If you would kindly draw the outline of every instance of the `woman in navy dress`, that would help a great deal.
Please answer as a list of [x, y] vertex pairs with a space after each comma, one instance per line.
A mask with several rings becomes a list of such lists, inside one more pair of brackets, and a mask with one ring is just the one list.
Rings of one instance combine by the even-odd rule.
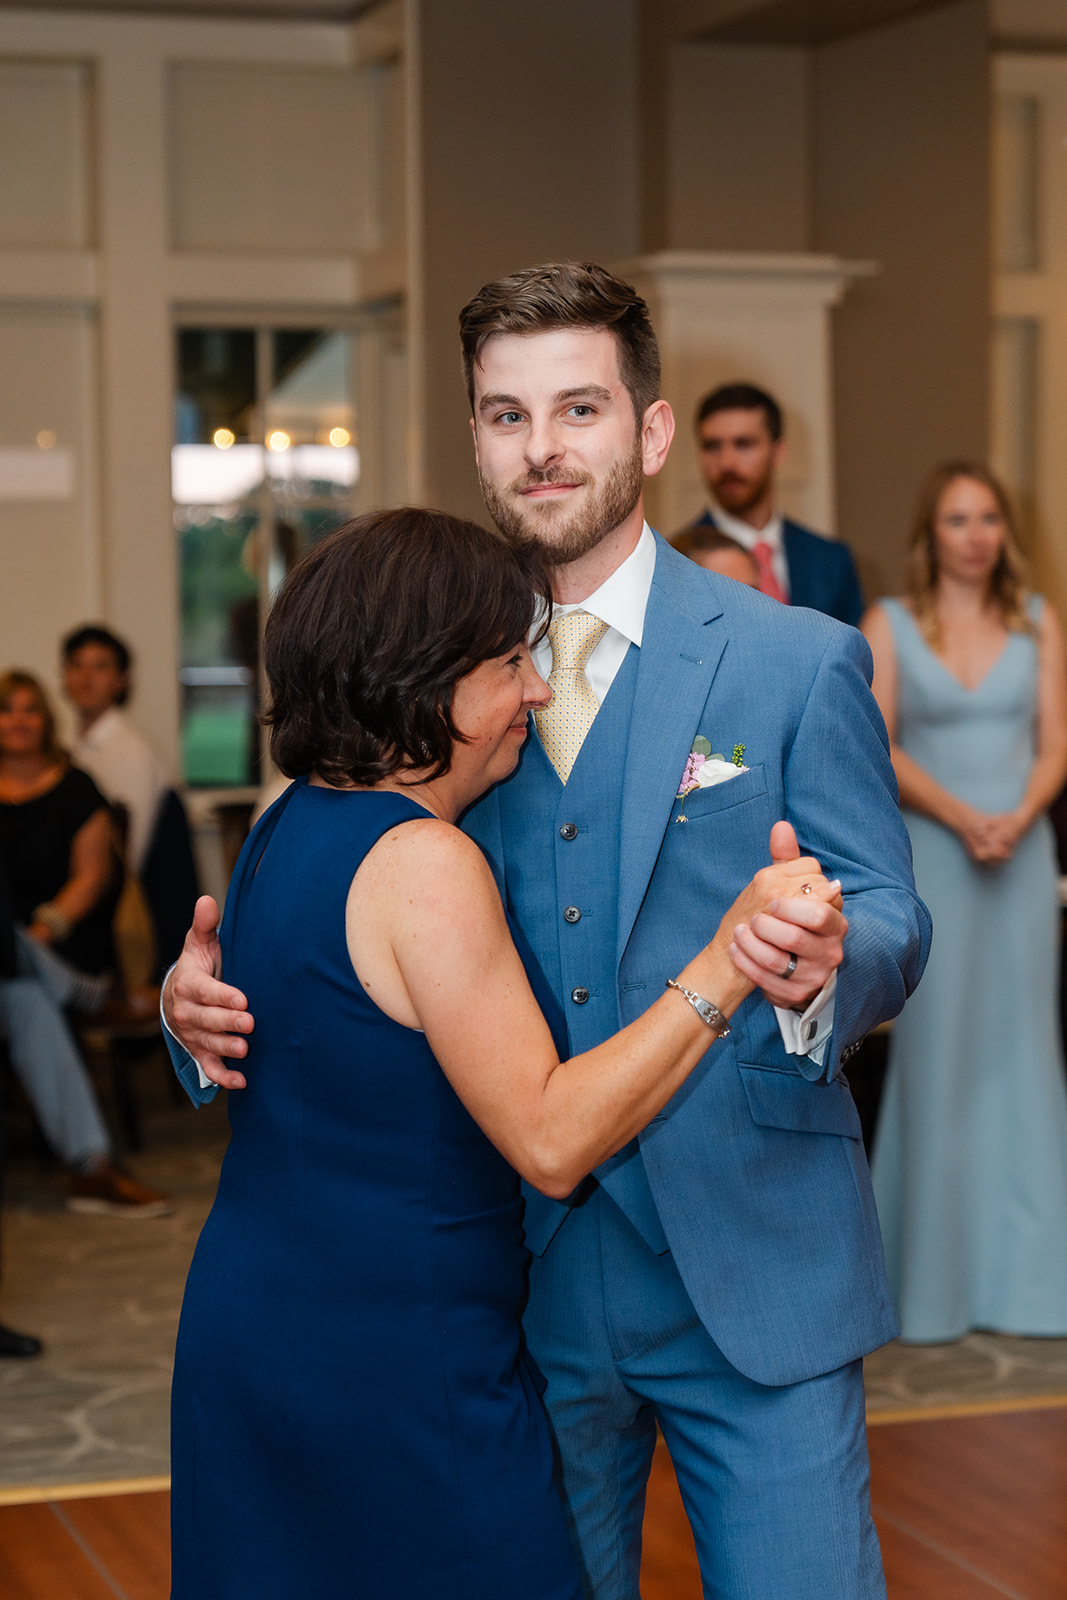
[[[553, 1477], [552, 1445], [520, 1329], [526, 1270], [518, 1173], [558, 1197], [636, 1133], [677, 1089], [708, 1047], [708, 1025], [670, 991], [617, 1038], [566, 1062], [551, 998], [532, 962], [525, 968], [484, 857], [454, 824], [464, 809], [517, 764], [531, 709], [550, 698], [525, 645], [545, 577], [499, 535], [437, 513], [407, 510], [365, 516], [320, 544], [288, 577], [268, 625], [265, 652], [272, 694], [272, 754], [296, 781], [251, 833], [231, 884], [223, 933], [224, 970], [256, 1012], [246, 1090], [230, 1100], [232, 1135], [215, 1204], [196, 1249], [181, 1317], [173, 1391], [173, 1600], [385, 1600], [577, 1600], [580, 1586]], [[781, 893], [833, 893], [808, 857], [761, 871], [679, 979], [730, 1015], [751, 988], [727, 955], [732, 929]]]

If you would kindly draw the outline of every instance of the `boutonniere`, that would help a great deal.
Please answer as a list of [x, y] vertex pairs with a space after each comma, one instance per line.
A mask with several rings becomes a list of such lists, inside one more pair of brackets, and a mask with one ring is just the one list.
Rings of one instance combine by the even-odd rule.
[[[729, 780], [749, 770], [743, 763], [745, 744], [735, 743], [730, 761], [718, 753], [713, 753], [710, 742], [702, 736], [697, 736], [687, 759], [676, 797], [683, 800], [695, 790], [716, 785]], [[681, 823], [688, 822], [683, 805], [675, 820]]]

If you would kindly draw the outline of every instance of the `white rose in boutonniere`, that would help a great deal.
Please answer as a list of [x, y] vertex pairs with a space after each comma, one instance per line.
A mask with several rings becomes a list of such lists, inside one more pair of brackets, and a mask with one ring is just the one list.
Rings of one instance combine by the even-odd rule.
[[[732, 758], [728, 761], [720, 754], [712, 753], [710, 743], [702, 736], [697, 736], [687, 760], [676, 797], [683, 800], [697, 788], [711, 787], [733, 778], [749, 770], [743, 763], [745, 745], [734, 744]], [[683, 806], [675, 821], [687, 822]]]

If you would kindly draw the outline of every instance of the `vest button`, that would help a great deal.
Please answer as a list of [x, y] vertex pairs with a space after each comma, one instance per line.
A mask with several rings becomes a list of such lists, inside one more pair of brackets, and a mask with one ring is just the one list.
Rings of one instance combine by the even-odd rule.
[[567, 841], [571, 841], [575, 839], [579, 830], [576, 825], [572, 823], [565, 823], [560, 827], [559, 832], [561, 838]]
[[579, 921], [582, 914], [580, 909], [576, 906], [571, 905], [565, 908], [563, 914], [565, 921], [572, 924]]
[[583, 1005], [589, 1000], [589, 992], [587, 988], [579, 986], [571, 990], [571, 998], [574, 1003], [579, 1005]]

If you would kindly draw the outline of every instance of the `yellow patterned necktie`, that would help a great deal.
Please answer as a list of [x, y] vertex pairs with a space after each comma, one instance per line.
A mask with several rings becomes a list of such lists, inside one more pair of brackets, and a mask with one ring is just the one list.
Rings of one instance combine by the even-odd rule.
[[608, 624], [586, 612], [579, 610], [554, 616], [548, 632], [554, 661], [547, 681], [554, 693], [548, 706], [535, 712], [537, 729], [547, 754], [562, 781], [566, 784], [583, 742], [600, 706], [586, 675], [586, 665], [597, 644], [608, 629]]

